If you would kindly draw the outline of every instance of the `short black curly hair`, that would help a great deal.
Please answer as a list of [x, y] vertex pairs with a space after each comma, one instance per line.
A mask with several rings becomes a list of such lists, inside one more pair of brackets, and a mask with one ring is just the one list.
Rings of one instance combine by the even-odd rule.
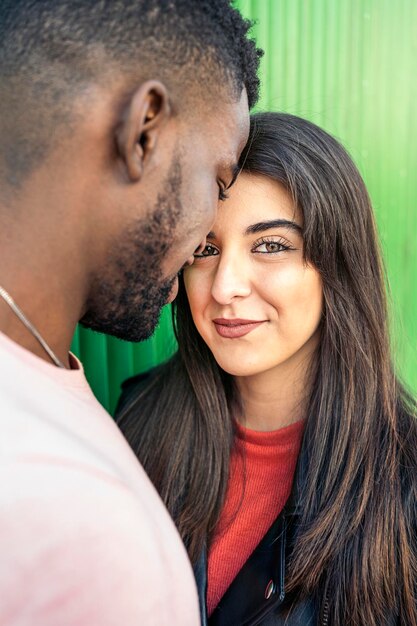
[[243, 18], [230, 0], [0, 0], [0, 80], [2, 95], [0, 103], [0, 171], [11, 184], [17, 184], [47, 150], [51, 136], [60, 132], [60, 127], [69, 125], [73, 100], [93, 81], [104, 83], [112, 72], [131, 74], [142, 79], [158, 77], [179, 88], [195, 83], [204, 91], [225, 83], [237, 98], [246, 87], [250, 108], [257, 102], [259, 86], [257, 73], [261, 52], [248, 34], [252, 23]]

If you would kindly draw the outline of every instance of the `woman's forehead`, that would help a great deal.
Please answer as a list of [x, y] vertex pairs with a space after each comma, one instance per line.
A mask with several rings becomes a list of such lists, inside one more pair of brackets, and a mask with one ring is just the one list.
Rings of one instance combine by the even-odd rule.
[[216, 220], [211, 231], [210, 236], [217, 236], [223, 232], [238, 231], [243, 235], [248, 234], [248, 230], [254, 225], [273, 220], [286, 220], [302, 227], [303, 223], [301, 211], [295, 205], [289, 193], [281, 183], [265, 176], [242, 172], [228, 193], [228, 198], [220, 204]]

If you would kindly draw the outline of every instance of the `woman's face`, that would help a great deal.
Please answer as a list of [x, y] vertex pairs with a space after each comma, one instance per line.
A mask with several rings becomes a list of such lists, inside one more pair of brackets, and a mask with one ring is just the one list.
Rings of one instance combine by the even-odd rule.
[[200, 334], [210, 349], [221, 368], [234, 376], [248, 376], [280, 368], [307, 366], [318, 342], [320, 321], [322, 312], [322, 285], [320, 275], [314, 267], [306, 264], [303, 258], [302, 218], [284, 187], [278, 183], [263, 176], [242, 173], [232, 188], [228, 199], [221, 205], [213, 231], [209, 233], [205, 250], [195, 258], [194, 264], [184, 270], [184, 282], [194, 322]]

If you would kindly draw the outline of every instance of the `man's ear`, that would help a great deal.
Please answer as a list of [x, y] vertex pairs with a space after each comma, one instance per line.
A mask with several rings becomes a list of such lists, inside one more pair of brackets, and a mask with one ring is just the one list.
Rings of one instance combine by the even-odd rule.
[[158, 133], [162, 125], [169, 117], [171, 112], [167, 90], [161, 82], [154, 80], [149, 80], [142, 84], [131, 96], [122, 113], [121, 119], [116, 131], [116, 142], [119, 154], [124, 163], [130, 182], [139, 182], [143, 172], [144, 162], [155, 147]]

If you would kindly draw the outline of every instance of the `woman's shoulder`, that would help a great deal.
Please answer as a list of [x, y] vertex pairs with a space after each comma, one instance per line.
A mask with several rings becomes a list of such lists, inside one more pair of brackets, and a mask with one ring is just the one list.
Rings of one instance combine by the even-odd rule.
[[161, 366], [157, 366], [128, 378], [121, 383], [121, 392], [115, 412], [115, 418], [117, 422], [120, 417], [138, 396], [144, 393], [147, 389], [155, 384], [161, 378]]

